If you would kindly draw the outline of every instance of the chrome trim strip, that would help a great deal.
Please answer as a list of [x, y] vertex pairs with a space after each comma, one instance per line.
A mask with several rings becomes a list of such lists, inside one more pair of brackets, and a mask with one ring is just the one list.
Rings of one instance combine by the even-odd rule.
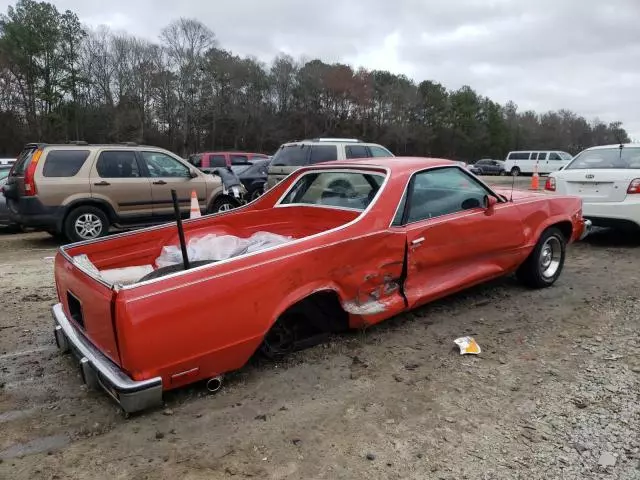
[[[122, 393], [128, 394], [155, 387], [162, 386], [162, 377], [155, 377], [147, 380], [137, 381], [133, 380], [80, 334], [67, 318], [60, 303], [52, 306], [52, 311], [56, 324], [56, 328], [61, 327], [66, 339], [90, 364], [110, 385]], [[57, 331], [56, 335], [60, 335]]]

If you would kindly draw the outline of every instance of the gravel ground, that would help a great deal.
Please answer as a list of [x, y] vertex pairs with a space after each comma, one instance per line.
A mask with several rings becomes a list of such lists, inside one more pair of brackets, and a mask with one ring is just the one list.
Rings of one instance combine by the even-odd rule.
[[[0, 235], [0, 293], [3, 305], [0, 318], [0, 479], [211, 479], [234, 478], [285, 479], [640, 479], [640, 353], [638, 288], [640, 276], [640, 235], [633, 237], [603, 231], [570, 249], [563, 275], [554, 287], [541, 291], [524, 290], [511, 276], [438, 302], [370, 329], [337, 337], [329, 343], [292, 356], [284, 363], [253, 364], [230, 376], [222, 391], [210, 395], [202, 384], [168, 394], [165, 407], [125, 419], [104, 394], [86, 392], [73, 361], [55, 351], [49, 308], [55, 300], [51, 258], [57, 245], [44, 234]], [[453, 347], [454, 337], [472, 334], [484, 350], [480, 356], [461, 356]]]

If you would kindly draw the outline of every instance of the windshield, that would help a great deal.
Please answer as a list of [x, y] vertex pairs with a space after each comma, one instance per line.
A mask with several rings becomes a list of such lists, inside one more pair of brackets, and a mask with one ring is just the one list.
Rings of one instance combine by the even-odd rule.
[[244, 173], [248, 170], [253, 166], [253, 165], [249, 163], [247, 164], [243, 164], [231, 165], [231, 170], [237, 175]]
[[558, 152], [558, 153], [563, 160], [567, 160], [570, 161], [573, 157], [572, 155], [566, 152]]
[[361, 211], [367, 208], [378, 192], [384, 179], [384, 175], [363, 173], [334, 171], [307, 173], [300, 177], [285, 197], [280, 203], [281, 205], [302, 204], [352, 209]]
[[585, 169], [640, 169], [640, 147], [611, 147], [601, 149], [587, 150], [580, 153], [574, 159], [564, 170]]

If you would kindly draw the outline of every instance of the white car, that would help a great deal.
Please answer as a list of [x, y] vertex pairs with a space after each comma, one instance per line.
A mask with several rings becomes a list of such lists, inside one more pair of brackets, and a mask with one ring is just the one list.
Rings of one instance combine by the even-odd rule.
[[561, 170], [550, 174], [545, 185], [545, 190], [565, 195], [574, 195], [583, 198], [583, 216], [591, 221], [594, 226], [610, 227], [628, 230], [640, 230], [640, 144], [623, 144], [592, 147], [581, 152], [565, 167]]

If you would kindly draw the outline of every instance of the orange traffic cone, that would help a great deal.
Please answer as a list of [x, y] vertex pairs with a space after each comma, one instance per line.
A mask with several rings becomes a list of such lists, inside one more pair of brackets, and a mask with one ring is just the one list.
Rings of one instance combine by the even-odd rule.
[[190, 214], [190, 218], [197, 218], [201, 216], [201, 211], [199, 206], [198, 201], [197, 195], [195, 190], [193, 190], [191, 196]]
[[539, 188], [539, 180], [538, 167], [538, 163], [536, 162], [534, 166], [534, 170], [531, 183], [530, 189], [533, 190], [538, 190]]

